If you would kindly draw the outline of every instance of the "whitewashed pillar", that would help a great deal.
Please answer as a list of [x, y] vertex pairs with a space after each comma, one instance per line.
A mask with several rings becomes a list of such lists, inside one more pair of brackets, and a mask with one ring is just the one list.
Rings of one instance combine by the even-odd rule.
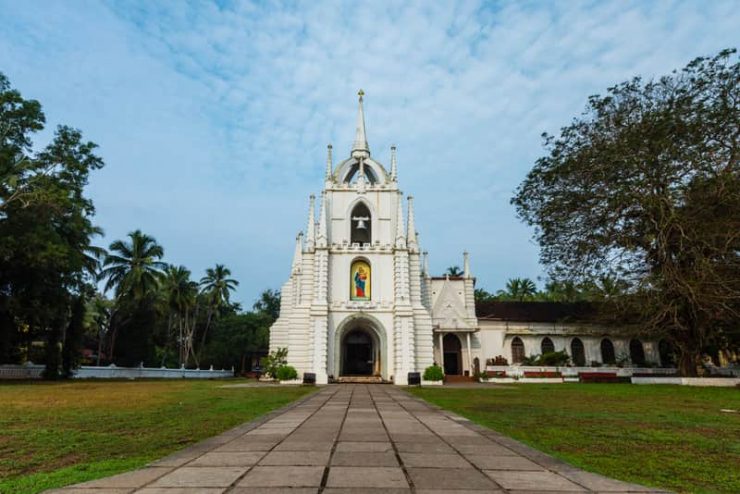
[[443, 333], [439, 331], [438, 336], [438, 343], [440, 355], [439, 365], [444, 369], [444, 361], [443, 340]]
[[470, 333], [466, 331], [466, 341], [467, 347], [468, 361], [469, 373], [471, 377], [473, 374], [473, 363], [472, 359], [471, 342]]

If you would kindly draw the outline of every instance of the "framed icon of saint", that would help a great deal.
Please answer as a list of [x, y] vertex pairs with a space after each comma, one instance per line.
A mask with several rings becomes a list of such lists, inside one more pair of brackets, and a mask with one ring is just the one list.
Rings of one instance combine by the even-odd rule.
[[371, 300], [371, 268], [368, 262], [363, 260], [356, 260], [352, 262], [350, 273], [350, 300], [359, 301], [363, 301]]

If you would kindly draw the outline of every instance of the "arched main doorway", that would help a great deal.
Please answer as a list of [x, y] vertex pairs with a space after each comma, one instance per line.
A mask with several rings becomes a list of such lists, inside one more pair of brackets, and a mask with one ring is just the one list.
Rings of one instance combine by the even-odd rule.
[[457, 335], [448, 332], [443, 339], [444, 365], [444, 371], [446, 375], [462, 375], [462, 363], [461, 342]]
[[340, 374], [343, 376], [376, 376], [380, 375], [380, 345], [376, 334], [370, 328], [354, 328], [345, 333], [341, 341], [341, 369]]

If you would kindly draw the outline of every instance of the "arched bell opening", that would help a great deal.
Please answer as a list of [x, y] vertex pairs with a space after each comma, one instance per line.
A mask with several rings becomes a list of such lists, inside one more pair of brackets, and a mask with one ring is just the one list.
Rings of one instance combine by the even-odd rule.
[[361, 202], [352, 209], [352, 211], [350, 215], [351, 229], [350, 239], [351, 243], [364, 244], [368, 244], [372, 243], [372, 217], [369, 209], [366, 204]]

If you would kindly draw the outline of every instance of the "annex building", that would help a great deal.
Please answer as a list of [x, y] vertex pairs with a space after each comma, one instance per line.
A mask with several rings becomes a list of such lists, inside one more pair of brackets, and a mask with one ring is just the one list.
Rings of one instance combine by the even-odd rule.
[[391, 147], [390, 164], [388, 168], [372, 157], [366, 134], [363, 95], [360, 90], [355, 138], [348, 157], [335, 165], [329, 145], [323, 189], [318, 197], [310, 196], [306, 228], [296, 238], [290, 277], [282, 288], [280, 316], [270, 330], [270, 351], [288, 348], [288, 362], [300, 373], [315, 373], [317, 383], [362, 376], [366, 379], [407, 384], [408, 372], [422, 372], [434, 363], [440, 364], [448, 375], [471, 375], [485, 366], [487, 361], [501, 355], [511, 363], [518, 363], [527, 355], [566, 349], [576, 363], [585, 365], [592, 361], [612, 362], [620, 351], [632, 352], [635, 357], [658, 362], [658, 346], [650, 342], [612, 339], [590, 326], [558, 318], [557, 311], [535, 312], [529, 318], [525, 307], [513, 312], [511, 306], [488, 304], [477, 309], [474, 298], [475, 280], [471, 272], [469, 256], [464, 253], [464, 275], [457, 277], [433, 277], [429, 272], [426, 252], [422, 250], [416, 227], [413, 196], [404, 197], [398, 183], [398, 167], [395, 147]]

